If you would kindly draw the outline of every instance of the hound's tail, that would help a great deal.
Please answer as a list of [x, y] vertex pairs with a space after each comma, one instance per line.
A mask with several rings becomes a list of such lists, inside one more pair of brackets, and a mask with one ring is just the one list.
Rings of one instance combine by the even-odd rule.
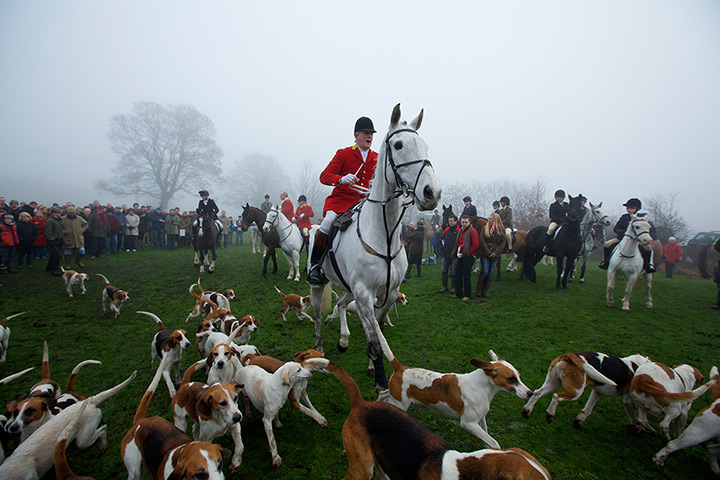
[[199, 284], [195, 283], [190, 286], [188, 291], [193, 297], [199, 300], [200, 298], [200, 296], [194, 292], [194, 287], [195, 287]]
[[365, 402], [357, 385], [350, 375], [341, 367], [337, 364], [324, 358], [310, 358], [304, 362], [317, 368], [323, 368], [327, 370], [338, 378], [348, 391], [351, 407], [351, 408], [355, 408], [359, 405]]
[[42, 379], [48, 379], [50, 378], [49, 355], [48, 346], [46, 341], [44, 341], [43, 344], [42, 368]]
[[395, 357], [378, 323], [375, 321], [375, 326], [378, 337], [383, 353], [388, 360], [392, 365], [394, 371], [402, 370], [403, 366]]
[[[701, 396], [706, 392], [714, 385], [718, 382], [718, 370], [716, 366], [713, 366], [710, 373], [711, 378], [708, 382], [694, 390], [689, 392], [675, 393], [670, 393], [659, 387], [655, 381], [647, 375], [643, 374], [636, 376], [638, 384], [641, 385], [640, 389], [643, 393], [659, 397], [671, 402], [684, 402], [693, 401]], [[633, 379], [633, 384], [637, 381]]]
[[99, 276], [105, 281], [106, 285], [110, 285], [110, 284], [109, 280], [103, 275], [101, 274], [97, 274], [95, 275]]
[[13, 315], [11, 315], [5, 318], [0, 321], [0, 325], [4, 326], [7, 321], [14, 318], [26, 313], [24, 311]]
[[34, 369], [34, 367], [31, 367], [24, 370], [14, 374], [8, 376], [0, 380], [0, 387], [1, 387], [13, 380], [14, 380], [22, 376], [30, 371]]
[[153, 313], [144, 311], [136, 311], [137, 314], [141, 314], [146, 315], [154, 319], [158, 326], [158, 331], [163, 331], [164, 329], [164, 325], [161, 319]]
[[230, 345], [239, 334], [242, 330], [242, 326], [238, 325], [230, 334], [226, 341], [224, 342], [225, 344]]
[[65, 452], [69, 438], [73, 438], [75, 435], [79, 426], [78, 424], [88, 404], [88, 400], [85, 400], [76, 414], [63, 430], [55, 445], [54, 456], [54, 462], [56, 474], [56, 478], [60, 480], [81, 478], [74, 475], [68, 464]]
[[197, 281], [198, 288], [200, 289], [201, 294], [204, 293], [205, 293], [205, 291], [201, 285], [200, 280], [200, 276]]
[[133, 421], [133, 425], [137, 424], [141, 419], [146, 418], [150, 403], [157, 387], [169, 357], [166, 354], [162, 359], [158, 368], [151, 382], [141, 400], [136, 411]]
[[75, 392], [75, 383], [77, 376], [80, 371], [85, 365], [94, 364], [102, 364], [102, 362], [95, 360], [87, 360], [79, 363], [75, 367], [72, 371], [70, 377], [69, 377], [65, 388], [65, 392]]
[[191, 382], [191, 378], [192, 376], [198, 368], [204, 368], [208, 360], [204, 358], [197, 361], [190, 366], [185, 372], [183, 376], [181, 381], [181, 385], [186, 384]]
[[137, 374], [137, 370], [135, 370], [126, 380], [119, 384], [111, 388], [93, 396], [88, 398], [88, 399], [94, 406], [109, 398], [116, 394], [123, 389], [135, 378]]
[[584, 372], [592, 379], [598, 382], [612, 386], [616, 386], [615, 382], [605, 376], [590, 364], [583, 358], [573, 353], [567, 353], [561, 356], [562, 360], [572, 364], [583, 369]]
[[279, 294], [284, 297], [287, 295], [285, 294], [279, 290], [277, 286], [274, 287]]
[[712, 387], [712, 395], [713, 401], [717, 400], [720, 396], [720, 376], [718, 376], [716, 369], [714, 372], [711, 368], [710, 377], [711, 375], [711, 380], [715, 380], [715, 384]]

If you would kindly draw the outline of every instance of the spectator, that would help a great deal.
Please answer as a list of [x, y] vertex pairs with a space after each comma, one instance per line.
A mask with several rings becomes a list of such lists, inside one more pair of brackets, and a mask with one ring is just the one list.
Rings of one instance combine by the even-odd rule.
[[[715, 267], [714, 272], [714, 281], [718, 289], [716, 304], [710, 307], [715, 310], [720, 310], [720, 260], [717, 264]], [[719, 252], [720, 254], [720, 238], [718, 238], [713, 244], [711, 248], [715, 249], [716, 259]]]
[[[218, 232], [222, 237], [222, 241], [224, 248], [227, 248], [229, 232], [229, 228], [231, 221], [226, 215], [226, 211], [222, 211], [220, 216], [218, 218], [221, 224], [222, 229]], [[218, 246], [220, 246], [221, 240], [220, 235], [218, 238]]]
[[48, 219], [45, 225], [45, 233], [48, 243], [49, 259], [45, 270], [56, 276], [61, 276], [60, 263], [63, 252], [64, 240], [61, 219], [62, 209], [58, 206], [51, 207], [51, 215]]
[[67, 208], [67, 214], [61, 220], [61, 224], [63, 232], [64, 250], [64, 255], [66, 268], [70, 268], [70, 257], [75, 252], [75, 261], [78, 266], [85, 267], [82, 261], [82, 257], [85, 253], [85, 246], [83, 233], [88, 229], [88, 222], [81, 217], [77, 215], [77, 211], [75, 207], [71, 206]]
[[443, 230], [439, 225], [435, 230], [432, 240], [433, 254], [437, 260], [441, 257], [442, 241], [442, 234]]
[[238, 215], [237, 220], [235, 224], [236, 238], [236, 245], [243, 245], [243, 233], [244, 233], [241, 227], [242, 221], [242, 215]]
[[[443, 293], [448, 291], [448, 276], [454, 280], [457, 261], [457, 257], [451, 254], [457, 240], [457, 236], [460, 229], [458, 225], [458, 218], [454, 215], [450, 215], [448, 219], [448, 226], [443, 232], [441, 238], [441, 248], [440, 253], [441, 261], [442, 289], [437, 293]], [[454, 286], [454, 281], [451, 281], [452, 293], [455, 293]]]
[[109, 230], [104, 208], [97, 203], [88, 220], [88, 230], [90, 231], [91, 239], [90, 251], [91, 259], [101, 258], [103, 248], [105, 245], [106, 240], [105, 240]]
[[184, 248], [189, 246], [190, 242], [190, 233], [192, 222], [191, 218], [187, 211], [183, 211], [183, 212], [179, 219], [179, 239], [180, 247]]
[[497, 265], [498, 259], [502, 254], [506, 244], [506, 238], [503, 221], [498, 213], [492, 213], [479, 236], [479, 255], [481, 263], [481, 271], [479, 275], [476, 291], [476, 296], [490, 298], [488, 291], [492, 282], [493, 273]]
[[682, 249], [677, 242], [675, 237], [672, 236], [668, 238], [668, 242], [664, 247], [664, 254], [663, 258], [665, 262], [666, 274], [666, 278], [672, 278], [674, 270], [675, 263], [681, 260], [682, 256]]
[[27, 260], [27, 264], [28, 268], [32, 268], [32, 256], [33, 244], [38, 234], [37, 228], [31, 221], [31, 214], [23, 210], [18, 213], [19, 221], [16, 225], [16, 229], [18, 238], [17, 250], [18, 254], [18, 268], [22, 268], [23, 261]]
[[152, 226], [152, 242], [153, 248], [161, 248], [164, 244], [164, 237], [165, 217], [162, 211], [162, 207], [157, 207], [150, 215], [150, 219]]
[[106, 250], [107, 254], [118, 254], [118, 236], [120, 235], [121, 225], [119, 219], [115, 216], [115, 212], [113, 206], [108, 206], [106, 209], [106, 216], [108, 227], [108, 231], [106, 239]]
[[118, 220], [120, 224], [120, 227], [118, 232], [117, 239], [118, 246], [117, 250], [122, 251], [123, 245], [123, 241], [126, 231], [126, 218], [127, 206], [123, 205], [122, 207], [115, 207], [115, 216]]
[[126, 217], [126, 231], [124, 243], [127, 252], [133, 251], [134, 253], [136, 250], [136, 244], [139, 230], [140, 218], [135, 212], [134, 207], [128, 210]]
[[168, 249], [173, 250], [176, 248], [177, 241], [179, 236], [179, 218], [178, 209], [171, 209], [168, 213], [165, 224], [167, 239]]
[[17, 221], [20, 212], [20, 208], [19, 203], [18, 201], [14, 199], [10, 201], [8, 213], [12, 214], [14, 221]]
[[46, 259], [47, 257], [46, 251], [47, 243], [47, 239], [45, 233], [45, 225], [47, 221], [47, 208], [41, 205], [36, 211], [34, 217], [30, 220], [38, 228], [38, 235], [33, 245], [33, 255], [34, 259]]
[[270, 200], [270, 197], [267, 193], [264, 197], [264, 202], [261, 203], [260, 209], [267, 214], [271, 211], [273, 205]]
[[409, 242], [408, 261], [408, 267], [404, 278], [409, 278], [413, 264], [417, 266], [417, 276], [421, 277], [421, 265], [424, 242], [424, 222], [421, 218], [418, 222], [415, 228], [410, 231], [407, 237]]
[[456, 244], [453, 250], [453, 255], [458, 257], [455, 278], [455, 293], [451, 297], [462, 297], [463, 302], [469, 301], [471, 297], [471, 274], [473, 266], [475, 262], [475, 255], [479, 247], [479, 242], [477, 230], [471, 226], [471, 220], [469, 215], [463, 215], [461, 218], [461, 229], [458, 235]]
[[142, 206], [138, 214], [139, 219], [138, 232], [138, 243], [137, 248], [142, 249], [147, 245], [150, 239], [150, 234], [152, 226], [149, 213], [144, 205]]
[[3, 215], [3, 221], [0, 225], [0, 274], [15, 273], [12, 263], [13, 259], [13, 255], [19, 242], [18, 234], [15, 223], [15, 219], [11, 212]]

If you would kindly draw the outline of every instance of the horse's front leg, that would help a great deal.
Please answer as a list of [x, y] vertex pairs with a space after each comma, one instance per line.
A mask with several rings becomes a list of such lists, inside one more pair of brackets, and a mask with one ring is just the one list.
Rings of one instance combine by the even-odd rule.
[[563, 269], [564, 265], [565, 257], [558, 256], [557, 258], [557, 262], [556, 273], [557, 271], [556, 280], [556, 290], [560, 291], [561, 289], [562, 291], [561, 284], [561, 280], [563, 277]]
[[212, 250], [212, 261], [209, 265], [209, 267], [208, 269], [209, 273], [213, 273], [215, 269], [215, 263], [217, 255], [215, 250]]
[[294, 268], [294, 281], [299, 282], [300, 276], [300, 268], [299, 270], [300, 256], [299, 251], [297, 251], [293, 250], [292, 255], [293, 264]]
[[582, 257], [583, 260], [581, 268], [580, 280], [579, 281], [580, 285], [585, 283], [584, 277], [586, 272], [586, 267], [589, 254], [584, 254]]
[[574, 257], [567, 257], [566, 260], [565, 272], [563, 276], [562, 283], [562, 289], [565, 290], [567, 289], [567, 283], [572, 274], [575, 268], [575, 261]]
[[616, 277], [616, 272], [610, 268], [609, 268], [607, 276], [607, 284], [606, 303], [608, 307], [613, 307], [614, 305], [613, 290], [615, 285]]
[[193, 262], [195, 266], [199, 266], [200, 264], [200, 260], [197, 249], [195, 252], [194, 260]]
[[653, 274], [647, 274], [646, 272], [645, 276], [646, 298], [646, 303], [645, 305], [648, 309], [653, 307], [653, 301], [651, 291], [652, 290]]
[[292, 256], [287, 253], [283, 250], [283, 254], [285, 257], [288, 264], [288, 270], [289, 268], [288, 276], [285, 278], [288, 280], [292, 280], [293, 278], [293, 261]]
[[373, 296], [364, 290], [363, 292], [355, 292], [355, 299], [358, 313], [365, 331], [368, 344], [368, 355], [372, 361], [374, 366], [375, 387], [383, 390], [388, 388], [388, 383], [385, 374], [383, 359], [383, 355], [375, 325], [375, 314], [373, 306], [374, 300]]
[[630, 300], [633, 289], [638, 279], [639, 274], [634, 274], [625, 277], [625, 281], [626, 279], [625, 293], [622, 299], [622, 306], [621, 310], [626, 313], [630, 311]]
[[[327, 282], [326, 286], [316, 285], [311, 285], [311, 304], [313, 308], [313, 319], [315, 326], [315, 343], [314, 348], [319, 352], [323, 353], [321, 334], [322, 320], [322, 305], [326, 287], [330, 288]], [[327, 292], [328, 296], [331, 292]]]

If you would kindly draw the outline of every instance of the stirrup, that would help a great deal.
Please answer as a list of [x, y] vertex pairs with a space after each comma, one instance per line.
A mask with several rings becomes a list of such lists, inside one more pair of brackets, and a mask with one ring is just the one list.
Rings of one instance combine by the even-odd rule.
[[307, 275], [307, 283], [317, 285], [322, 285], [325, 283], [326, 279], [321, 267], [318, 263], [314, 265], [312, 265]]

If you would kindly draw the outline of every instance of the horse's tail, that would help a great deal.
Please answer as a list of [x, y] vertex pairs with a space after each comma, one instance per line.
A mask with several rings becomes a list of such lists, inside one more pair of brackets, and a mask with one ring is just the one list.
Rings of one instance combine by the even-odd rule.
[[707, 267], [708, 249], [713, 246], [709, 244], [702, 247], [699, 252], [698, 257], [698, 269], [702, 277], [706, 279], [710, 278], [710, 271], [709, 273]]
[[95, 275], [99, 276], [105, 281], [106, 285], [110, 285], [110, 283], [108, 279], [103, 275], [98, 273], [98, 274]]
[[395, 357], [378, 323], [375, 320], [375, 327], [382, 350], [384, 355], [391, 363], [394, 371], [398, 371], [403, 368], [402, 364]]
[[156, 315], [150, 312], [142, 311], [136, 311], [137, 314], [141, 314], [146, 315], [154, 319], [158, 326], [158, 331], [163, 331], [164, 329], [164, 325], [161, 319]]
[[6, 317], [0, 321], [0, 325], [4, 326], [7, 321], [11, 319], [19, 316], [25, 313], [24, 311], [19, 313], [11, 315]]
[[337, 364], [324, 358], [310, 358], [304, 361], [317, 368], [324, 368], [337, 377], [346, 388], [350, 399], [351, 409], [365, 402], [357, 385], [351, 376], [341, 367]]
[[332, 290], [332, 286], [330, 282], [327, 282], [323, 289], [322, 298], [322, 302], [321, 311], [323, 315], [327, 313], [331, 309], [332, 305], [332, 294], [336, 293]]

